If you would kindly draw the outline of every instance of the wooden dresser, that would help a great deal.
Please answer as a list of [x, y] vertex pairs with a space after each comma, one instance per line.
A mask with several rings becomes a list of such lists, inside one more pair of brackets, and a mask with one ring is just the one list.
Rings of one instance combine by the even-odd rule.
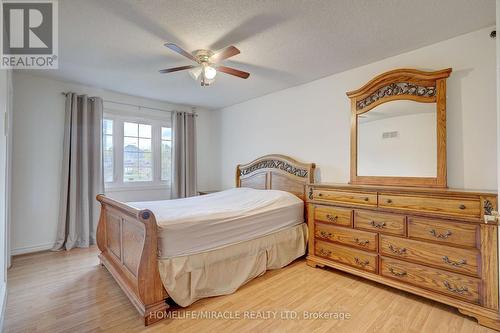
[[497, 209], [497, 198], [495, 194], [455, 190], [406, 187], [321, 184], [310, 184], [307, 189], [308, 199], [309, 251], [307, 261], [310, 266], [328, 266], [453, 306], [458, 308], [461, 313], [477, 318], [481, 325], [500, 330], [498, 279], [498, 232], [496, 222], [485, 224], [484, 217]]

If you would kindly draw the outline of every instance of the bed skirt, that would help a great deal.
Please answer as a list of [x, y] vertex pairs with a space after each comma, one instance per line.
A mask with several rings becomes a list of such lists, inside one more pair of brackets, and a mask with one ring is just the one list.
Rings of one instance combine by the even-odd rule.
[[185, 307], [202, 298], [230, 294], [234, 292], [241, 286], [254, 278], [264, 274], [266, 270], [282, 268], [297, 258], [305, 254], [307, 242], [307, 224], [302, 224], [284, 229], [266, 236], [217, 249], [197, 254], [179, 257], [163, 258], [158, 260], [160, 274], [163, 284], [169, 295], [178, 305]]

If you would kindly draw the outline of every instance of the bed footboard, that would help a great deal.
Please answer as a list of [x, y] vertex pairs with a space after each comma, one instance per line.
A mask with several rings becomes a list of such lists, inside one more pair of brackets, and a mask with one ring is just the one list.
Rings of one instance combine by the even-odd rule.
[[135, 209], [125, 204], [102, 195], [98, 195], [97, 199], [101, 204], [100, 220], [97, 229], [97, 244], [100, 251], [99, 257], [102, 263], [112, 275], [144, 319], [144, 324], [148, 325], [164, 318], [165, 313], [169, 306], [166, 302], [168, 295], [162, 284], [159, 273], [157, 258], [157, 228], [155, 216], [151, 211]]

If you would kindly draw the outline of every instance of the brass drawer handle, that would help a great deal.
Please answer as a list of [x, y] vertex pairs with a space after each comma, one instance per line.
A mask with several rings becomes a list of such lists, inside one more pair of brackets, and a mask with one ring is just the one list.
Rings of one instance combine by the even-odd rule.
[[443, 256], [443, 258], [442, 258], [445, 263], [456, 267], [459, 267], [464, 265], [468, 263], [467, 262], [465, 259], [463, 259], [459, 261], [454, 261], [449, 259], [448, 256]]
[[355, 259], [356, 264], [358, 264], [358, 265], [363, 267], [363, 268], [368, 265], [369, 265], [370, 262], [367, 260], [363, 261], [357, 257], [353, 258]]
[[332, 233], [327, 232], [323, 231], [320, 231], [320, 233], [321, 237], [330, 239], [332, 237]]
[[386, 225], [386, 223], [385, 222], [379, 223], [374, 222], [376, 221], [371, 221], [370, 224], [371, 225], [376, 228], [381, 229], [385, 227]]
[[393, 202], [392, 199], [387, 199], [386, 203], [387, 202], [389, 204]]
[[407, 272], [403, 271], [399, 272], [395, 271], [391, 266], [389, 269], [389, 271], [390, 273], [395, 276], [399, 277], [403, 277], [407, 275]]
[[320, 248], [318, 252], [320, 255], [325, 256], [330, 256], [332, 253], [333, 252], [329, 250], [325, 250], [322, 248]]
[[366, 197], [365, 196], [364, 201], [368, 202], [366, 201], [369, 201], [369, 199], [370, 198]]
[[399, 255], [405, 255], [407, 250], [406, 248], [399, 248], [395, 247], [391, 244], [388, 245], [390, 246], [388, 246], [392, 253]]
[[466, 287], [460, 287], [458, 288], [452, 287], [450, 283], [449, 282], [445, 280], [443, 283], [447, 290], [454, 293], [460, 294], [464, 294], [468, 292], [468, 288]]
[[464, 204], [461, 204], [459, 207], [459, 209], [463, 210], [467, 208], [466, 207]]
[[354, 238], [354, 242], [359, 245], [361, 246], [365, 246], [369, 244], [369, 240], [361, 240], [358, 238]]
[[328, 214], [326, 214], [326, 217], [328, 221], [332, 222], [336, 222], [338, 218], [338, 217], [336, 214], [335, 216]]
[[435, 229], [431, 229], [429, 232], [431, 235], [437, 238], [441, 239], [445, 239], [452, 235], [452, 232], [449, 230], [446, 231], [446, 233], [442, 234], [437, 233]]
[[324, 195], [320, 192], [319, 194], [318, 192], [318, 196], [321, 197]]

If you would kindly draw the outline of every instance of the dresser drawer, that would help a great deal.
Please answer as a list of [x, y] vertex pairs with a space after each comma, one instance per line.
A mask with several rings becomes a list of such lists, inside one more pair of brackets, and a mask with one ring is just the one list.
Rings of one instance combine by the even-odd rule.
[[477, 225], [464, 223], [459, 223], [447, 221], [412, 217], [408, 217], [408, 236], [411, 238], [415, 238], [435, 241], [445, 244], [470, 247], [475, 247], [478, 245], [479, 235], [479, 226]]
[[475, 303], [479, 303], [481, 281], [478, 279], [444, 271], [427, 267], [421, 265], [409, 263], [393, 259], [381, 257], [381, 275], [387, 277], [399, 280], [423, 288], [435, 291], [471, 302]]
[[448, 246], [388, 236], [384, 235], [380, 235], [380, 254], [390, 256], [421, 263], [427, 265], [439, 267], [456, 272], [479, 276], [480, 275], [479, 268], [480, 255], [478, 250], [453, 248]]
[[368, 252], [362, 251], [339, 245], [316, 240], [315, 245], [315, 255], [322, 257], [344, 264], [348, 265], [367, 271], [375, 273], [377, 272], [377, 255]]
[[330, 241], [372, 251], [376, 251], [378, 249], [377, 244], [377, 234], [375, 233], [368, 232], [340, 227], [338, 227], [317, 223], [315, 226], [315, 236], [316, 238]]
[[389, 194], [379, 194], [379, 207], [408, 210], [413, 211], [425, 212], [468, 217], [475, 217], [479, 218], [481, 213], [479, 200], [454, 198], [447, 198], [416, 196]]
[[352, 209], [334, 207], [318, 205], [316, 205], [314, 209], [314, 219], [317, 221], [332, 223], [332, 224], [345, 226], [352, 227]]
[[377, 206], [377, 194], [373, 192], [355, 192], [335, 190], [326, 190], [314, 189], [312, 194], [313, 200], [322, 200], [332, 202], [348, 204], [356, 204], [368, 206]]
[[384, 213], [376, 213], [371, 211], [359, 210], [355, 210], [354, 215], [354, 227], [356, 228], [363, 229], [385, 233], [404, 236], [406, 235], [406, 231], [405, 222], [406, 217], [403, 215]]

